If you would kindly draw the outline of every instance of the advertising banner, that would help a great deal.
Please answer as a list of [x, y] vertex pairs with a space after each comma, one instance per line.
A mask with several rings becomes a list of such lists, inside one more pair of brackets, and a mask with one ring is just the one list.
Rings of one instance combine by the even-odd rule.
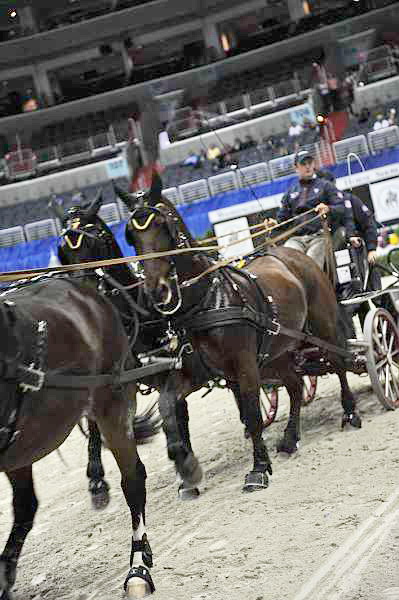
[[370, 185], [370, 192], [375, 211], [376, 220], [382, 223], [393, 220], [397, 218], [399, 219], [399, 177], [394, 178]]
[[[236, 256], [241, 256], [252, 252], [254, 249], [253, 243], [251, 239], [247, 240], [244, 239], [250, 237], [250, 231], [247, 217], [242, 217], [240, 218], [220, 223], [214, 225], [215, 234], [218, 238], [218, 244], [221, 248], [220, 253], [224, 258], [228, 258]], [[228, 247], [224, 247], [233, 243], [235, 245]], [[245, 240], [239, 243], [234, 243], [239, 241], [237, 240]]]

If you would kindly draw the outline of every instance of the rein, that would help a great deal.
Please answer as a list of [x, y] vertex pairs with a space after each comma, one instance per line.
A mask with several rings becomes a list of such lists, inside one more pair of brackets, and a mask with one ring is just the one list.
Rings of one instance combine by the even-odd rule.
[[[9, 282], [32, 278], [51, 273], [65, 273], [112, 266], [161, 258], [186, 254], [215, 251], [221, 251], [220, 245], [212, 245], [201, 247], [186, 247], [168, 251], [156, 252], [139, 255], [81, 263], [77, 263], [72, 265], [62, 265], [55, 268], [42, 268], [12, 271], [0, 273], [0, 282]], [[273, 245], [277, 242], [288, 238], [293, 233], [307, 224], [319, 218], [319, 214], [295, 227], [291, 228], [286, 232], [274, 238], [263, 243], [261, 247], [268, 245]], [[314, 211], [314, 208], [307, 212], [265, 230], [251, 235], [244, 239], [237, 240], [221, 248], [226, 248], [269, 232], [290, 222]], [[226, 261], [221, 260], [214, 265], [215, 269], [224, 266]], [[248, 253], [229, 260], [228, 264], [252, 253]]]
[[[181, 284], [182, 287], [188, 287], [197, 283], [204, 277], [223, 267], [229, 266], [238, 260], [246, 256], [250, 256], [253, 252], [252, 250], [251, 252], [220, 261], [219, 261], [212, 265], [202, 273], [188, 280], [183, 281]], [[279, 235], [272, 239], [268, 239], [257, 247], [257, 251], [265, 247], [273, 245], [280, 241], [283, 241], [289, 237], [298, 230], [302, 228], [304, 224], [308, 224], [320, 218], [318, 214], [317, 216], [307, 220], [296, 226], [291, 228], [286, 232]], [[261, 232], [252, 237], [258, 236], [265, 233]], [[239, 240], [240, 243], [245, 240]]]

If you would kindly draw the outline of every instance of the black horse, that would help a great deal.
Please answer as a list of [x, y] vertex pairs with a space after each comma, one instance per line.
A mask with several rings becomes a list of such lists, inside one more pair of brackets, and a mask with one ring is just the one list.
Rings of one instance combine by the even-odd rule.
[[[70, 264], [74, 262], [86, 262], [97, 257], [87, 252], [87, 244], [82, 242], [82, 238], [93, 240], [97, 234], [107, 249], [106, 255], [100, 258], [122, 256], [118, 245], [114, 242], [112, 233], [109, 229], [99, 218], [97, 214], [102, 202], [102, 196], [100, 192], [95, 198], [84, 207], [73, 206], [66, 214], [54, 201], [50, 205], [56, 217], [65, 224], [65, 228], [58, 251], [58, 256], [62, 264]], [[96, 423], [88, 419], [87, 433], [81, 428], [88, 438], [88, 462], [86, 474], [89, 480], [89, 490], [94, 508], [99, 509], [104, 508], [109, 502], [109, 484], [104, 478], [105, 474], [101, 458], [102, 439]], [[136, 443], [147, 441], [161, 429], [161, 420], [156, 413], [156, 407], [153, 403], [142, 415], [135, 415], [133, 425]], [[121, 298], [112, 296], [112, 300], [122, 315], [128, 310], [128, 314], [125, 319], [125, 323], [128, 328], [137, 321], [136, 310], [141, 310], [137, 305], [126, 307]], [[132, 283], [130, 269], [123, 265], [118, 268], [111, 269], [109, 274], [116, 277], [122, 286], [128, 283]], [[94, 224], [97, 220], [101, 221], [100, 233]], [[88, 278], [93, 275], [87, 272]], [[142, 351], [139, 346], [135, 350]]]
[[154, 589], [149, 569], [152, 564], [151, 552], [145, 531], [145, 468], [138, 455], [131, 423], [136, 407], [136, 383], [118, 385], [118, 376], [123, 370], [134, 368], [135, 362], [129, 347], [129, 341], [118, 313], [112, 303], [96, 291], [96, 283], [77, 277], [52, 276], [23, 285], [3, 295], [0, 300], [0, 383], [2, 395], [0, 405], [0, 472], [5, 472], [13, 488], [14, 524], [0, 559], [0, 600], [11, 600], [11, 587], [15, 583], [17, 563], [26, 537], [32, 527], [38, 503], [34, 490], [32, 464], [59, 447], [85, 413], [97, 424], [115, 458], [121, 474], [121, 486], [131, 512], [133, 537], [132, 542], [131, 567], [124, 586], [132, 597], [142, 597], [143, 592], [150, 592]]
[[[152, 307], [143, 291], [143, 281], [128, 264], [120, 264], [104, 268], [103, 290], [110, 298], [124, 318], [126, 327], [134, 333], [135, 323], [132, 319], [132, 311], [138, 310], [139, 326], [135, 332], [135, 353], [145, 353], [155, 351], [161, 346], [169, 357], [175, 340], [169, 338], [165, 321]], [[74, 264], [123, 257], [122, 252], [111, 230], [97, 214], [101, 204], [101, 193], [87, 206], [72, 206], [66, 214], [60, 208], [54, 206], [56, 215], [65, 224], [58, 250], [58, 256], [62, 264]], [[190, 383], [190, 392], [197, 390], [207, 383], [208, 374], [195, 353], [189, 354], [184, 353], [182, 369]], [[89, 446], [89, 458], [88, 473], [96, 486], [99, 476], [103, 477], [103, 468], [101, 462], [101, 439], [94, 423], [91, 427]], [[188, 431], [188, 414], [186, 402], [183, 398], [178, 407], [178, 420], [188, 447], [191, 447]], [[179, 495], [185, 499], [198, 497], [199, 492], [196, 487], [197, 479], [190, 478], [179, 483]], [[147, 420], [144, 415], [143, 424], [135, 418], [135, 425], [142, 437], [154, 433], [161, 422], [154, 418]], [[167, 375], [161, 373], [151, 378], [150, 386], [162, 392], [168, 379]], [[151, 194], [157, 194], [160, 190], [152, 189]]]
[[[332, 286], [313, 260], [294, 250], [278, 248], [268, 255], [255, 259], [245, 272], [229, 268], [213, 270], [213, 261], [200, 251], [172, 203], [160, 194], [138, 197], [121, 192], [120, 196], [132, 212], [126, 230], [127, 240], [140, 255], [157, 252], [172, 253], [143, 261], [146, 290], [155, 308], [197, 351], [210, 373], [223, 376], [238, 398], [241, 416], [252, 438], [254, 453], [253, 469], [245, 477], [244, 491], [249, 491], [267, 487], [271, 464], [262, 435], [262, 423], [259, 402], [260, 381], [277, 378], [286, 386], [291, 402], [289, 422], [277, 450], [289, 453], [295, 452], [300, 437], [299, 420], [303, 383], [296, 371], [295, 352], [304, 342], [299, 340], [305, 327], [328, 344], [340, 347], [341, 353], [326, 351], [325, 358], [340, 379], [344, 412], [343, 422], [359, 428], [362, 422], [355, 412], [355, 400], [348, 386], [344, 356], [345, 341], [340, 327], [338, 307]], [[177, 471], [187, 478], [197, 477], [199, 465], [177, 420], [177, 407], [189, 391], [190, 383], [180, 371], [170, 374], [159, 405], [167, 438], [169, 458], [175, 461]], [[282, 328], [292, 331], [297, 337], [281, 333]], [[187, 253], [173, 254], [178, 249], [186, 249]]]

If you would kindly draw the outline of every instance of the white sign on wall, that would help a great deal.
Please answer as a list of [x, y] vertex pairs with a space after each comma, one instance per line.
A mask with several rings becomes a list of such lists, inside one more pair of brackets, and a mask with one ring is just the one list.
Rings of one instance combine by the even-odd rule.
[[370, 192], [375, 211], [375, 215], [378, 222], [386, 222], [394, 219], [399, 218], [399, 177], [387, 180], [378, 183], [370, 184]]
[[[245, 216], [240, 218], [219, 223], [214, 226], [216, 236], [218, 237], [218, 244], [221, 249], [220, 254], [225, 258], [229, 258], [237, 256], [242, 256], [251, 253], [254, 249], [252, 239], [244, 239], [249, 237], [251, 233], [249, 227], [248, 220]], [[239, 240], [244, 240], [246, 241], [239, 242]], [[233, 243], [235, 245], [228, 246]]]

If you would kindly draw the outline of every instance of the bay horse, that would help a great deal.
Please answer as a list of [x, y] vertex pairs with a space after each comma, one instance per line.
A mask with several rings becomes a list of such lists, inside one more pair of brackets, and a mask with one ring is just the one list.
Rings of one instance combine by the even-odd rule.
[[[49, 206], [61, 223], [65, 223], [65, 230], [61, 237], [61, 242], [58, 248], [58, 258], [63, 265], [75, 262], [85, 262], [96, 259], [93, 253], [85, 252], [86, 245], [81, 243], [82, 234], [76, 229], [80, 224], [84, 231], [85, 238], [94, 240], [93, 230], [105, 244], [108, 251], [106, 256], [100, 256], [96, 258], [106, 258], [122, 256], [119, 247], [115, 248], [110, 240], [114, 237], [108, 227], [101, 221], [102, 227], [100, 233], [92, 223], [96, 221], [97, 214], [102, 202], [101, 190], [93, 200], [84, 207], [74, 206], [69, 209], [68, 213], [64, 213], [60, 206], [52, 199]], [[88, 438], [88, 462], [86, 474], [89, 480], [88, 488], [91, 495], [92, 502], [94, 509], [103, 509], [109, 502], [109, 485], [105, 478], [104, 469], [101, 458], [102, 440], [96, 422], [88, 419], [87, 433], [82, 430]], [[141, 415], [135, 415], [133, 422], [133, 427], [136, 443], [147, 441], [152, 437], [157, 434], [161, 427], [161, 419], [155, 415], [155, 406], [153, 405]], [[126, 268], [117, 269], [117, 277], [122, 279], [121, 284], [125, 284], [127, 275], [129, 282], [130, 269]], [[114, 302], [118, 308], [121, 299], [113, 297]], [[93, 273], [86, 272], [90, 278]], [[123, 310], [127, 310], [124, 305]]]
[[[156, 252], [172, 252], [169, 256], [144, 259], [145, 289], [155, 308], [196, 350], [209, 373], [209, 380], [215, 374], [223, 376], [239, 401], [240, 413], [253, 442], [253, 469], [245, 476], [244, 491], [252, 491], [268, 487], [268, 474], [272, 473], [271, 463], [262, 434], [262, 424], [259, 401], [260, 383], [268, 379], [279, 379], [286, 388], [290, 398], [290, 415], [283, 437], [278, 444], [278, 451], [292, 453], [296, 451], [300, 437], [300, 412], [303, 382], [296, 372], [295, 351], [303, 344], [297, 338], [279, 332], [284, 328], [300, 334], [306, 329], [329, 344], [345, 350], [346, 342], [340, 324], [340, 314], [332, 285], [313, 260], [294, 250], [278, 247], [267, 255], [254, 259], [245, 270], [222, 268], [212, 271], [213, 261], [201, 251], [172, 203], [159, 191], [158, 195], [140, 196], [124, 193], [119, 195], [131, 212], [126, 229], [127, 240], [140, 255]], [[171, 372], [168, 377], [160, 408], [167, 440], [169, 458], [174, 461], [178, 472], [187, 478], [198, 476], [198, 461], [189, 448], [176, 418], [178, 404], [187, 394], [191, 385], [183, 373]], [[341, 354], [327, 350], [323, 354], [340, 380], [343, 411], [342, 425], [348, 423], [357, 428], [361, 427], [361, 419], [355, 411], [355, 399], [348, 385], [345, 360]], [[195, 251], [173, 255], [174, 250], [185, 249]], [[158, 190], [163, 188], [158, 180]]]
[[[98, 214], [102, 202], [101, 191], [89, 205], [74, 205], [65, 213], [60, 207], [53, 204], [52, 208], [55, 214], [64, 224], [58, 248], [58, 258], [63, 265], [118, 258], [123, 256], [121, 249], [111, 230]], [[138, 310], [139, 327], [135, 344], [135, 353], [155, 352], [161, 346], [165, 347], [167, 338], [167, 329], [164, 320], [152, 307], [143, 291], [143, 286], [137, 285], [143, 282], [128, 264], [117, 264], [104, 269], [104, 291], [116, 306], [120, 314], [125, 315], [125, 324], [128, 329], [131, 324], [131, 301]], [[94, 422], [90, 432], [88, 473], [94, 484], [100, 485], [104, 473], [101, 461], [101, 438]], [[183, 355], [182, 371], [190, 382], [190, 392], [200, 389], [208, 382], [207, 374], [196, 354]], [[162, 421], [150, 418], [146, 419], [144, 415], [138, 423], [134, 421], [134, 429], [139, 429], [140, 438], [154, 434]], [[178, 496], [183, 499], [198, 498], [199, 492], [195, 485], [196, 481], [189, 478], [179, 482]], [[188, 426], [187, 402], [183, 398], [178, 407], [178, 420], [186, 440], [187, 447], [191, 448]], [[168, 378], [163, 372], [151, 377], [151, 386], [161, 392]], [[150, 193], [160, 193], [154, 187]]]
[[[131, 566], [125, 581], [125, 588], [130, 597], [135, 598], [154, 590], [150, 572], [152, 557], [145, 530], [146, 476], [145, 468], [138, 455], [131, 422], [136, 408], [136, 383], [118, 384], [118, 377], [124, 370], [133, 368], [135, 363], [129, 347], [129, 341], [117, 311], [111, 302], [97, 291], [94, 283], [82, 278], [56, 275], [22, 285], [0, 296], [0, 384], [2, 393], [0, 403], [0, 471], [5, 473], [11, 484], [13, 492], [14, 521], [10, 535], [0, 558], [0, 600], [11, 600], [11, 589], [14, 585], [18, 560], [26, 538], [32, 527], [38, 503], [34, 488], [32, 465], [61, 445], [85, 413], [96, 422], [114, 456], [121, 474], [121, 486], [131, 513], [132, 527]], [[112, 377], [111, 383], [104, 381], [104, 377]]]

